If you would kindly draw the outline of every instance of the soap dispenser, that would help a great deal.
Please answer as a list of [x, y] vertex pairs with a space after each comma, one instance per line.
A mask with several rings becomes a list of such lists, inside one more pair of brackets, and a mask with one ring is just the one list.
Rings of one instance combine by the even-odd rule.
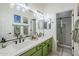
[[3, 36], [1, 41], [2, 45], [2, 48], [5, 48], [6, 46], [5, 42], [6, 44], [6, 40]]

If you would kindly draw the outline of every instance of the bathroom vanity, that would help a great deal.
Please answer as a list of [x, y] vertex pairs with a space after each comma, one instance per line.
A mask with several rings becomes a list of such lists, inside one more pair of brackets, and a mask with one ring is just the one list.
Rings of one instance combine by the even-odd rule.
[[25, 41], [21, 43], [16, 44], [13, 42], [9, 45], [6, 46], [8, 47], [2, 48], [0, 50], [0, 56], [45, 56], [49, 54], [51, 51], [52, 53], [52, 47], [53, 43], [52, 45], [53, 39], [52, 35], [47, 35], [43, 36], [38, 38], [39, 39], [31, 40], [29, 36], [29, 38], [25, 38]]

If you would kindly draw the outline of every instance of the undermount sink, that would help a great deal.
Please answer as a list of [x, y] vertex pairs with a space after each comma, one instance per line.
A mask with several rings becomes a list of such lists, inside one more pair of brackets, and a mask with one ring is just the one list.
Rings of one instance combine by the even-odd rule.
[[31, 44], [33, 44], [33, 42], [32, 42], [28, 40], [29, 41], [21, 42], [23, 43], [14, 44], [12, 45], [14, 49], [19, 50], [28, 46]]

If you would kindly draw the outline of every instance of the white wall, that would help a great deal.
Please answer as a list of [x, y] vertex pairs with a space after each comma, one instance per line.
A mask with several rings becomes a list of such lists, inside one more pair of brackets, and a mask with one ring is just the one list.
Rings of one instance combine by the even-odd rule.
[[[10, 19], [12, 18], [8, 16], [11, 16], [9, 10], [10, 12], [10, 7], [9, 9], [7, 4], [0, 4], [0, 13], [1, 19], [0, 20], [2, 21], [0, 25], [1, 25], [1, 30], [2, 28], [1, 33], [1, 37], [6, 36], [11, 30], [9, 29], [11, 29], [10, 25], [11, 21]], [[8, 25], [9, 25], [9, 26], [8, 27]]]
[[1, 18], [2, 20], [1, 11], [0, 13], [0, 39], [1, 41], [2, 33], [2, 21]]

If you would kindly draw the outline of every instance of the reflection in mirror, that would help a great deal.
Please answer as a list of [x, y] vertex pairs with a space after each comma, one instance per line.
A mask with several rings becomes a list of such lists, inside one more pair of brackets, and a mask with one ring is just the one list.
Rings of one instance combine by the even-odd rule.
[[38, 29], [43, 29], [43, 20], [39, 20], [38, 23]]
[[51, 23], [49, 23], [49, 29], [51, 29]]
[[21, 21], [21, 16], [17, 15], [14, 15], [14, 23], [20, 23]]
[[16, 25], [14, 25], [14, 36], [15, 36], [19, 35], [21, 30], [20, 31], [20, 26]]
[[24, 35], [28, 35], [28, 26], [23, 26], [23, 31]]
[[48, 26], [50, 30], [51, 28], [51, 19], [49, 19]]
[[24, 23], [28, 24], [28, 20], [27, 17], [23, 17], [23, 23]]
[[36, 35], [36, 19], [32, 19], [32, 35]]
[[48, 22], [44, 21], [44, 29], [47, 29], [47, 23]]

